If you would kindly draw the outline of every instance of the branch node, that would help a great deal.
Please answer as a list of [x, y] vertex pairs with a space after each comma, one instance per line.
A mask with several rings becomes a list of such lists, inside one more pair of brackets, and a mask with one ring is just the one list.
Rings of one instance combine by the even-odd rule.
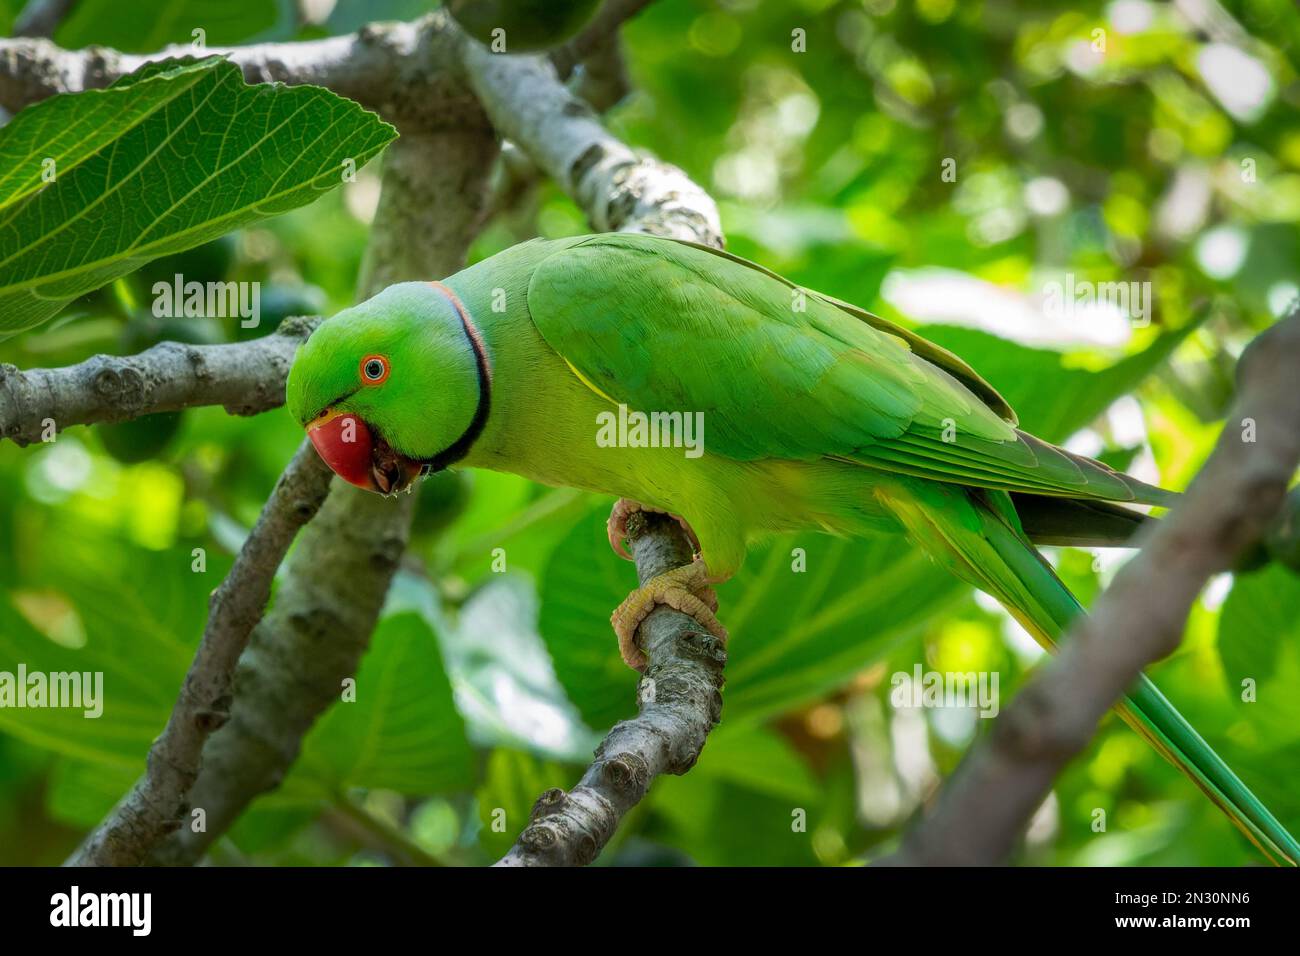
[[649, 767], [639, 754], [624, 752], [601, 762], [600, 772], [610, 786], [624, 796], [638, 795], [648, 789], [650, 774]]
[[231, 694], [225, 694], [213, 703], [211, 708], [197, 711], [194, 716], [195, 725], [202, 733], [209, 734], [226, 724], [230, 718], [230, 707], [232, 699]]
[[551, 788], [541, 794], [535, 802], [530, 814], [530, 823], [534, 823], [545, 817], [553, 815], [563, 809], [568, 799], [567, 793], [561, 788]]
[[[687, 743], [684, 750], [678, 753], [674, 753], [667, 769], [668, 773], [679, 776], [684, 775], [694, 767], [703, 750], [694, 747]], [[716, 718], [713, 723], [717, 723]]]
[[722, 672], [727, 659], [725, 646], [718, 638], [699, 628], [693, 627], [684, 630], [677, 639], [678, 648], [680, 655], [712, 665], [718, 669], [718, 687], [722, 686], [725, 679]]
[[555, 846], [560, 842], [558, 835], [550, 824], [542, 822], [529, 825], [519, 836], [518, 842], [529, 850], [538, 853], [543, 853]]

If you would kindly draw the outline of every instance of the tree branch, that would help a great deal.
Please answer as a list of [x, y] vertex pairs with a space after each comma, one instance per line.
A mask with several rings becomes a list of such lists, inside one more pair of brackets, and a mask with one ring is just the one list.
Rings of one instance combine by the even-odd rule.
[[1300, 365], [1300, 313], [1300, 309], [1256, 338], [1239, 363], [1239, 397], [1210, 458], [1172, 513], [1144, 534], [1142, 551], [1119, 572], [1090, 615], [1071, 628], [1057, 657], [1046, 663], [999, 719], [987, 743], [972, 750], [941, 795], [934, 810], [910, 834], [897, 855], [883, 862], [898, 865], [987, 865], [1004, 861], [1062, 769], [1084, 749], [1107, 710], [1132, 686], [1142, 669], [1178, 647], [1191, 605], [1210, 575], [1223, 571], [1264, 535], [1281, 505], [1300, 458], [1300, 391], [1295, 384], [1295, 371]]
[[267, 603], [275, 574], [299, 528], [315, 515], [328, 491], [331, 473], [308, 442], [303, 442], [281, 477], [244, 544], [229, 575], [212, 594], [208, 623], [167, 725], [150, 749], [146, 773], [69, 860], [69, 865], [138, 865], [164, 836], [182, 826], [188, 792], [198, 775], [202, 749], [210, 734], [228, 721], [235, 665]]
[[719, 247], [723, 245], [720, 218], [714, 201], [680, 169], [651, 157], [639, 156], [605, 129], [590, 108], [566, 89], [545, 56], [502, 56], [463, 36], [459, 52], [470, 82], [497, 131], [520, 147], [578, 203], [596, 231], [631, 231], [674, 237]]
[[605, 0], [598, 12], [578, 35], [550, 53], [550, 58], [560, 77], [566, 80], [578, 65], [605, 48], [616, 46], [620, 31], [624, 23], [634, 17], [655, 0]]
[[[543, 866], [586, 865], [594, 860], [615, 831], [625, 814], [645, 796], [654, 777], [663, 773], [684, 774], [695, 765], [709, 732], [720, 718], [725, 651], [718, 640], [702, 630], [690, 616], [661, 605], [648, 615], [638, 630], [638, 641], [649, 661], [638, 688], [639, 716], [615, 725], [596, 750], [596, 758], [570, 793], [556, 788], [543, 793], [535, 803], [529, 824], [498, 866]], [[628, 539], [641, 583], [692, 561], [692, 547], [679, 525], [667, 516], [641, 512], [628, 521]]]
[[14, 21], [12, 34], [16, 37], [50, 37], [72, 10], [78, 0], [29, 0]]
[[148, 862], [172, 865], [193, 864], [232, 825], [256, 797], [277, 787], [297, 758], [302, 740], [322, 713], [340, 699], [344, 679], [355, 676], [408, 540], [413, 495], [390, 500], [335, 481], [319, 514], [305, 530], [288, 562], [272, 608], [255, 628], [237, 667], [229, 721], [207, 741], [199, 773], [188, 796], [190, 805], [205, 811], [206, 829], [181, 828], [154, 849]]
[[482, 112], [460, 78], [453, 49], [462, 37], [443, 11], [435, 11], [417, 21], [370, 24], [353, 34], [308, 41], [267, 43], [225, 48], [214, 47], [197, 50], [189, 45], [177, 45], [149, 55], [127, 54], [100, 46], [70, 52], [43, 38], [13, 38], [0, 40], [0, 105], [13, 112], [52, 95], [105, 87], [149, 62], [168, 57], [222, 54], [242, 68], [246, 81], [322, 85], [379, 113], [402, 130], [436, 129], [450, 125], [484, 128]]
[[98, 355], [76, 365], [59, 368], [21, 370], [11, 365], [0, 365], [0, 438], [9, 438], [21, 446], [51, 437], [47, 424], [60, 431], [68, 426], [121, 421], [149, 414], [203, 405], [222, 405], [231, 414], [252, 415], [284, 404], [284, 385], [295, 350], [319, 323], [318, 318], [293, 318], [285, 321], [274, 333], [246, 343], [197, 346], [165, 341], [139, 354], [125, 357]]

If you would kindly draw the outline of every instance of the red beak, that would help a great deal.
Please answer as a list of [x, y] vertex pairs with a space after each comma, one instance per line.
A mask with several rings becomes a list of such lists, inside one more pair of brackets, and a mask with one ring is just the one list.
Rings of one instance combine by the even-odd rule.
[[306, 426], [308, 436], [323, 460], [339, 477], [352, 484], [370, 491], [378, 490], [370, 475], [374, 440], [369, 427], [356, 415], [328, 409]]

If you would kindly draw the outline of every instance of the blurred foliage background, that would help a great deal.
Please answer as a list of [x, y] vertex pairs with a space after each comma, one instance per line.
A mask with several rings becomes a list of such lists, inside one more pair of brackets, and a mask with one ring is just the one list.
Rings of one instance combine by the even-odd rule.
[[[681, 166], [719, 199], [731, 248], [796, 280], [906, 322], [967, 358], [1017, 406], [1026, 428], [1177, 490], [1190, 481], [1223, 424], [1236, 355], [1297, 296], [1300, 254], [1300, 16], [1291, 0], [1078, 3], [932, 0], [661, 0], [625, 29], [634, 93], [608, 116], [618, 135]], [[486, 472], [437, 476], [422, 488], [414, 543], [358, 678], [358, 702], [334, 707], [313, 731], [284, 787], [258, 802], [212, 852], [216, 861], [266, 864], [471, 863], [491, 861], [509, 846], [543, 788], [573, 785], [605, 728], [634, 712], [635, 676], [621, 665], [607, 616], [635, 579], [603, 541], [609, 501]], [[1041, 655], [1009, 617], [898, 541], [850, 542], [812, 536], [762, 546], [720, 596], [732, 639], [723, 721], [687, 777], [660, 779], [602, 856], [601, 864], [841, 864], [883, 853], [988, 724], [969, 709], [896, 709], [889, 700], [895, 672], [998, 671], [1005, 705]], [[70, 429], [49, 446], [0, 445], [0, 670], [103, 670], [108, 703], [98, 721], [67, 711], [0, 711], [0, 864], [59, 863], [140, 773], [150, 741], [162, 728], [206, 617], [206, 603], [301, 434], [282, 411], [245, 420], [202, 408], [120, 426]], [[152, 274], [262, 281], [264, 335], [283, 314], [333, 311], [350, 304], [378, 192], [378, 162], [313, 205], [152, 267], [72, 304], [56, 321], [0, 346], [0, 359], [24, 367], [69, 364], [97, 352], [133, 352], [165, 337], [218, 342], [249, 334], [233, 320], [154, 321], [146, 312]], [[1196, 608], [1181, 650], [1154, 670], [1155, 680], [1294, 832], [1300, 825], [1300, 580], [1274, 568], [1213, 581]], [[1260, 858], [1200, 794], [1119, 722], [1109, 717], [1084, 758], [1068, 770], [1035, 820], [1019, 860], [1029, 864], [1236, 865]], [[429, 7], [419, 0], [101, 2], [83, 0], [55, 39], [149, 51], [205, 26], [210, 44], [343, 33], [373, 19], [416, 17]], [[527, 238], [587, 232], [576, 206], [549, 184], [508, 195], [472, 251], [477, 260]], [[1054, 315], [1044, 289], [1065, 279], [1150, 282], [1156, 306], [1149, 326], [1104, 307]], [[1126, 554], [1053, 548], [1051, 558], [1086, 603], [1102, 589]], [[0, 27], [12, 22], [16, 0], [0, 0]], [[206, 549], [206, 572], [192, 573], [193, 548]], [[805, 549], [806, 571], [793, 570], [792, 548]]]

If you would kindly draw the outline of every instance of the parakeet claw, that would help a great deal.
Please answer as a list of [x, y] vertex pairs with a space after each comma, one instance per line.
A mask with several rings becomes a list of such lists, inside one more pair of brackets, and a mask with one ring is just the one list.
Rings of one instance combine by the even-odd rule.
[[697, 556], [700, 552], [700, 544], [697, 536], [688, 523], [681, 517], [651, 506], [644, 505], [626, 498], [620, 498], [613, 507], [607, 523], [607, 533], [610, 545], [616, 554], [628, 560], [633, 558], [624, 546], [627, 520], [638, 511], [667, 514], [679, 523], [687, 535]]
[[635, 641], [636, 630], [657, 604], [665, 604], [694, 618], [699, 624], [725, 644], [728, 633], [716, 616], [718, 605], [716, 594], [710, 584], [707, 567], [702, 559], [697, 558], [689, 565], [674, 569], [654, 578], [630, 594], [611, 615], [611, 622], [618, 637], [620, 652], [625, 663], [637, 671], [644, 670], [648, 659]]

